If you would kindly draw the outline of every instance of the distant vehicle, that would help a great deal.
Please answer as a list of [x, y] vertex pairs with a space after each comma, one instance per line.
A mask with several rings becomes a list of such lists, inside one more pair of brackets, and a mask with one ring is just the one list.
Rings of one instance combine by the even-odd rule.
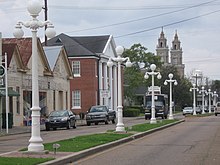
[[[189, 114], [193, 115], [194, 110], [193, 107], [184, 107], [183, 112], [182, 111], [183, 115]], [[202, 112], [201, 108], [199, 107], [195, 107], [196, 113], [197, 114], [201, 114]]]
[[111, 120], [114, 125], [116, 117], [116, 112], [112, 110], [111, 110], [106, 106], [92, 106], [89, 110], [86, 115], [86, 122], [89, 127], [92, 124], [90, 123], [95, 123], [95, 125], [98, 125], [99, 122], [105, 122], [103, 123], [108, 124]]
[[65, 128], [70, 129], [72, 126], [72, 128], [76, 128], [76, 116], [71, 112], [73, 111], [67, 110], [57, 110], [59, 111], [55, 111], [51, 112], [47, 119], [46, 118], [45, 124], [46, 130], [49, 131], [51, 127], [52, 128], [54, 129], [52, 130], [56, 130], [58, 128], [63, 128], [67, 127]]
[[[164, 94], [161, 94], [161, 91], [160, 87], [156, 86], [154, 86], [154, 93], [155, 113], [155, 117], [161, 117], [163, 119], [165, 118], [166, 120], [168, 113], [168, 106], [167, 104], [168, 96]], [[144, 108], [145, 110], [145, 118], [146, 120], [151, 118], [151, 114], [152, 98], [152, 87], [148, 87], [148, 92], [146, 96], [146, 104]]]
[[214, 110], [215, 115], [216, 117], [219, 113], [220, 115], [220, 102], [217, 102], [215, 107]]
[[184, 110], [183, 108], [182, 113], [183, 115], [190, 114], [192, 115], [193, 113], [193, 107], [184, 107]]
[[196, 107], [196, 114], [201, 114], [202, 112], [202, 111], [201, 107]]

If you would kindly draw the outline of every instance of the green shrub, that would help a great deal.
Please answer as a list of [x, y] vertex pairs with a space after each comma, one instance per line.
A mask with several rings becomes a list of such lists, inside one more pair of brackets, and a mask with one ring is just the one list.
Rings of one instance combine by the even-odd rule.
[[126, 108], [125, 110], [124, 108], [123, 115], [125, 117], [135, 117], [139, 116], [140, 112], [140, 108], [136, 109], [138, 108]]

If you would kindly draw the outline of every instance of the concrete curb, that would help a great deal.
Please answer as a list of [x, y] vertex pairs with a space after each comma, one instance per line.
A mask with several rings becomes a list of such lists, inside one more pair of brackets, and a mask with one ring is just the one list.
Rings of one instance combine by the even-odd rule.
[[163, 126], [147, 131], [135, 134], [129, 137], [125, 138], [112, 142], [102, 145], [98, 146], [88, 149], [75, 153], [71, 154], [67, 156], [63, 157], [50, 161], [40, 164], [41, 165], [61, 165], [69, 163], [74, 162], [85, 157], [92, 155], [98, 152], [105, 151], [103, 150], [109, 149], [124, 143], [129, 142], [136, 139], [143, 137], [147, 135], [163, 129], [170, 127], [183, 122], [186, 120], [184, 119], [181, 120], [164, 126]]

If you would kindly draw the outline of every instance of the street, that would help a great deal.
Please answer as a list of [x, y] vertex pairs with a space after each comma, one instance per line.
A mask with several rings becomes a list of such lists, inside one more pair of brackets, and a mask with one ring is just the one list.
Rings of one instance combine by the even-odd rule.
[[161, 131], [156, 132], [142, 138], [108, 150], [101, 153], [98, 153], [80, 161], [71, 164], [78, 165], [135, 165], [133, 164], [142, 165], [158, 165], [160, 164], [167, 165], [220, 165], [220, 117], [210, 116], [208, 117], [192, 117], [186, 118], [186, 121], [182, 123]]
[[[93, 133], [104, 132], [108, 130], [114, 130], [116, 126], [114, 125], [116, 124], [110, 124], [106, 125], [103, 123], [98, 124], [100, 125], [83, 126], [79, 126], [75, 129], [68, 129], [70, 130], [62, 129], [58, 129], [55, 131], [41, 131], [41, 136], [43, 140], [43, 143], [46, 143], [60, 140], [65, 139], [71, 138], [75, 136], [89, 134]], [[29, 138], [30, 140], [31, 134], [29, 133], [26, 133], [22, 134], [4, 136], [0, 136], [0, 154], [12, 151], [15, 151], [24, 148], [28, 147], [29, 143]], [[145, 120], [143, 115], [143, 117], [133, 118], [124, 118], [124, 122], [125, 126], [135, 125], [135, 124], [148, 122], [150, 122]]]

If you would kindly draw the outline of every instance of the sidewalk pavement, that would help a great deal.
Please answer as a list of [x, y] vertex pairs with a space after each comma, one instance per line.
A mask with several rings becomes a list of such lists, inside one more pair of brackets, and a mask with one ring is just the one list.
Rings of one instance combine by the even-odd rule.
[[[13, 127], [8, 129], [8, 133], [7, 135], [6, 129], [1, 129], [0, 132], [0, 136], [12, 135], [17, 134], [27, 133], [31, 133], [31, 126], [13, 126]], [[86, 121], [84, 120], [76, 120], [76, 124], [77, 126], [81, 126], [86, 125]], [[44, 124], [40, 125], [41, 132], [43, 130], [45, 130], [45, 125]]]

